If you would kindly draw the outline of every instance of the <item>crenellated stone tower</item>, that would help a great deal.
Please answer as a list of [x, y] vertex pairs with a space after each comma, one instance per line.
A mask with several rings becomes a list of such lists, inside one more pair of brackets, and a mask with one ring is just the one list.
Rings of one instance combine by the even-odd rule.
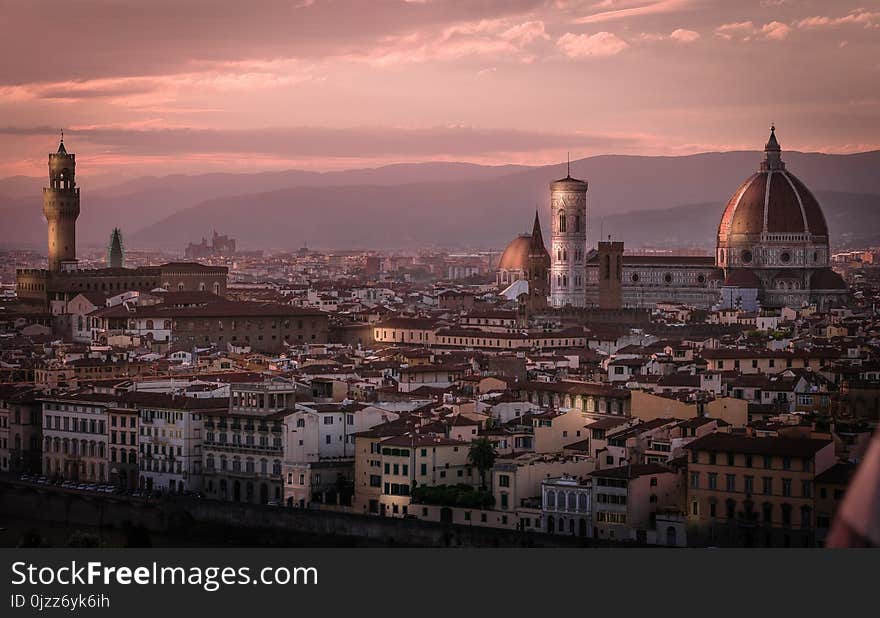
[[586, 202], [588, 183], [571, 177], [569, 168], [567, 176], [550, 184], [552, 233], [551, 248], [551, 274], [550, 278], [551, 304], [555, 307], [563, 307], [569, 305], [576, 307], [585, 306]]
[[49, 155], [49, 187], [43, 188], [43, 211], [48, 223], [48, 269], [52, 272], [76, 269], [76, 221], [80, 212], [80, 192], [75, 182], [75, 155], [67, 153], [64, 145], [63, 132], [57, 152]]

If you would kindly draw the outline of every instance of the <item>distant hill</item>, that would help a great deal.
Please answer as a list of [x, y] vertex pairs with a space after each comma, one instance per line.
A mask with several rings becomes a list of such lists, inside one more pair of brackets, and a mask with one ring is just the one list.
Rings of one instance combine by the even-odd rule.
[[[590, 230], [590, 244], [595, 243], [600, 237], [600, 228], [605, 235], [611, 234], [633, 246], [645, 245], [677, 247], [692, 245], [711, 248], [714, 244], [720, 217], [724, 204], [714, 203], [704, 203], [651, 211], [637, 211], [604, 217], [597, 221]], [[831, 191], [815, 191], [815, 195], [822, 205], [833, 244], [855, 246], [880, 243], [880, 195], [873, 195]]]
[[[128, 247], [158, 247], [181, 250], [189, 241], [198, 240], [214, 227], [237, 238], [242, 248], [294, 249], [307, 240], [310, 247], [410, 248], [424, 246], [502, 246], [518, 233], [527, 231], [536, 205], [547, 225], [548, 182], [565, 175], [565, 165], [534, 167], [503, 166], [496, 167], [451, 163], [420, 163], [322, 174], [296, 171], [255, 174], [216, 174], [137, 179], [112, 187], [90, 191], [87, 176], [79, 175], [83, 193], [78, 239], [81, 245], [104, 246], [114, 225], [122, 226]], [[588, 218], [591, 234], [629, 229], [633, 239], [643, 232], [656, 240], [671, 214], [661, 212], [687, 204], [705, 204], [697, 216], [704, 216], [707, 223], [702, 228], [689, 219], [668, 231], [690, 244], [712, 235], [724, 204], [742, 180], [758, 167], [760, 152], [727, 152], [678, 157], [598, 156], [572, 162], [572, 175], [589, 181]], [[851, 194], [880, 195], [880, 151], [849, 155], [785, 152], [788, 167], [816, 192], [843, 192]], [[46, 235], [39, 194], [20, 197], [28, 183], [20, 179], [0, 182], [0, 244], [44, 248]], [[624, 219], [639, 211], [638, 220], [625, 229]], [[855, 219], [852, 232], [867, 228]], [[659, 217], [651, 218], [645, 213], [658, 211]]]

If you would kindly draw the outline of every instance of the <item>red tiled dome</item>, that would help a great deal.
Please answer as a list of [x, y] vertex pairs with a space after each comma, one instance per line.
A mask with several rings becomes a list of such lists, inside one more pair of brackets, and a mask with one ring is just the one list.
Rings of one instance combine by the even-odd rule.
[[502, 270], [525, 270], [528, 265], [529, 250], [531, 242], [531, 235], [520, 235], [508, 244], [501, 257], [498, 268]]
[[724, 286], [744, 288], [752, 288], [759, 289], [763, 287], [760, 280], [751, 270], [745, 269], [732, 269], [724, 280]]
[[726, 206], [719, 225], [718, 234], [719, 246], [730, 246], [733, 236], [758, 236], [765, 232], [771, 234], [807, 234], [814, 237], [828, 237], [827, 225], [819, 203], [806, 186], [795, 176], [786, 170], [781, 158], [781, 150], [773, 132], [765, 150], [766, 157], [759, 171], [748, 178], [735, 192]]

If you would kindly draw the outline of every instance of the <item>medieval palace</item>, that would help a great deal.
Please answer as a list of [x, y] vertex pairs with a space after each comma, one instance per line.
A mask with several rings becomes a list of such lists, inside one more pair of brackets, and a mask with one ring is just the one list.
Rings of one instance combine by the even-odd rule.
[[49, 155], [49, 186], [43, 189], [43, 211], [48, 224], [48, 267], [44, 269], [19, 269], [16, 274], [16, 291], [23, 304], [57, 315], [63, 313], [68, 302], [77, 294], [93, 292], [108, 296], [129, 291], [147, 292], [159, 288], [170, 291], [206, 291], [222, 297], [226, 293], [227, 267], [208, 266], [195, 263], [179, 262], [129, 269], [122, 266], [121, 236], [118, 229], [113, 230], [107, 268], [79, 270], [76, 255], [76, 221], [80, 213], [80, 189], [76, 183], [76, 165], [75, 154], [67, 152], [62, 136], [57, 152]]

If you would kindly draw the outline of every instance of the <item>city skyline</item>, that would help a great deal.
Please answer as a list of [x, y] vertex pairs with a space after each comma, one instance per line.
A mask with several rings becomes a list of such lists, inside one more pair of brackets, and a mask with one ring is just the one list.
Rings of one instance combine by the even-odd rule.
[[0, 69], [0, 110], [6, 119], [0, 131], [0, 176], [29, 175], [44, 164], [45, 143], [63, 128], [77, 144], [92, 177], [124, 177], [217, 171], [248, 172], [285, 169], [336, 170], [403, 162], [450, 160], [489, 164], [542, 164], [599, 154], [681, 155], [699, 152], [752, 149], [772, 120], [785, 126], [789, 151], [858, 152], [880, 148], [877, 46], [880, 12], [873, 3], [766, 0], [731, 4], [706, 0], [532, 0], [468, 2], [433, 0], [362, 3], [322, 0], [283, 3], [264, 0], [258, 6], [211, 2], [211, 12], [197, 2], [174, 10], [161, 1], [139, 9], [135, 20], [130, 3], [81, 2], [59, 20], [48, 3], [5, 3], [2, 20], [16, 25], [1, 44], [6, 56], [20, 59]]

